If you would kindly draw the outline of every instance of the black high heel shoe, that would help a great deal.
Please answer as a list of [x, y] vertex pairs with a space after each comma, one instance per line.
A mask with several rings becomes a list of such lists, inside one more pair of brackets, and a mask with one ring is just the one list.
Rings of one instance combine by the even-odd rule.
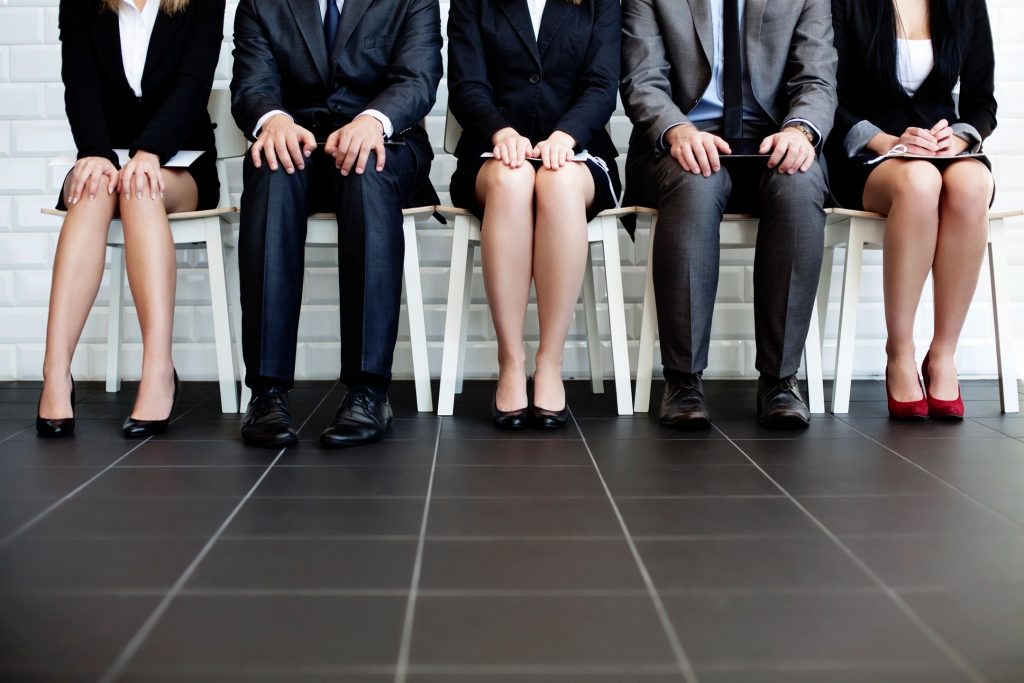
[[529, 421], [532, 427], [539, 430], [556, 430], [564, 428], [567, 424], [569, 416], [569, 411], [567, 403], [560, 411], [551, 411], [535, 406], [530, 410]]
[[[39, 437], [51, 439], [73, 436], [75, 429], [75, 417], [57, 419], [47, 419], [40, 416], [39, 411], [37, 406], [36, 430]], [[70, 399], [73, 413], [75, 408], [76, 398], [75, 383], [72, 375], [71, 380], [72, 386]]]
[[496, 404], [496, 392], [492, 402], [492, 421], [495, 428], [508, 431], [516, 431], [521, 430], [526, 426], [528, 410], [528, 406], [514, 411], [499, 411]]
[[179, 386], [179, 379], [175, 369], [174, 372], [174, 393], [172, 401], [172, 405], [170, 413], [166, 419], [158, 420], [139, 420], [129, 416], [126, 420], [123, 426], [123, 433], [126, 438], [143, 438], [161, 434], [167, 431], [171, 415], [173, 415], [175, 404], [178, 396]]

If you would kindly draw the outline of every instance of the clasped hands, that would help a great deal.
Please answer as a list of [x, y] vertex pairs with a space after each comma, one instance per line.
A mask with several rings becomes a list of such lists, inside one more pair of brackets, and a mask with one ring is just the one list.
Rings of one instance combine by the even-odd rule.
[[545, 140], [534, 146], [530, 140], [511, 128], [505, 128], [496, 132], [492, 137], [494, 158], [511, 168], [519, 168], [530, 158], [540, 158], [543, 167], [549, 170], [558, 170], [574, 159], [576, 142], [572, 136], [561, 131], [555, 131]]
[[[273, 172], [282, 167], [288, 175], [305, 168], [305, 163], [317, 146], [313, 133], [299, 125], [289, 116], [281, 114], [271, 117], [261, 128], [257, 139], [249, 151], [255, 168], [261, 168], [264, 159]], [[364, 174], [371, 152], [376, 154], [376, 172], [383, 171], [386, 161], [383, 124], [371, 116], [359, 115], [350, 123], [332, 133], [326, 141], [324, 151], [334, 158], [336, 167], [343, 176], [347, 176], [354, 170], [357, 175]]]
[[869, 142], [868, 147], [872, 152], [882, 155], [889, 153], [892, 149], [898, 145], [904, 146], [908, 153], [922, 156], [951, 157], [959, 155], [968, 149], [969, 145], [968, 141], [956, 135], [946, 119], [942, 119], [930, 129], [915, 127], [910, 127], [899, 137], [880, 132]]
[[[707, 177], [721, 170], [721, 156], [732, 154], [731, 147], [723, 138], [700, 130], [691, 124], [682, 124], [669, 129], [665, 134], [664, 139], [671, 155], [686, 172]], [[759, 154], [770, 154], [767, 165], [782, 174], [790, 175], [809, 170], [816, 157], [815, 148], [804, 134], [796, 128], [784, 128], [783, 130], [765, 138], [759, 148]]]

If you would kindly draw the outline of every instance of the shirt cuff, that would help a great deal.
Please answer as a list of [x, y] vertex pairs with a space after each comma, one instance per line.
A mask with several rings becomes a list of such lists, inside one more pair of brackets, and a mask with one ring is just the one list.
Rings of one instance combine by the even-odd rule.
[[968, 153], [977, 153], [981, 151], [983, 140], [978, 130], [970, 124], [961, 122], [955, 123], [950, 127], [955, 135], [969, 142]]
[[657, 151], [661, 153], [667, 152], [668, 150], [665, 144], [665, 135], [672, 129], [677, 127], [686, 125], [693, 126], [693, 123], [686, 121], [682, 121], [680, 122], [671, 124], [662, 131], [658, 138], [657, 147]]
[[782, 129], [797, 124], [802, 124], [811, 130], [814, 137], [812, 144], [816, 148], [822, 139], [820, 131], [811, 121], [803, 118], [791, 118], [783, 124]]
[[257, 138], [262, 128], [267, 121], [274, 116], [281, 115], [289, 116], [289, 118], [293, 118], [287, 112], [280, 110], [273, 110], [263, 115], [259, 120], [258, 120], [253, 133], [253, 138]]
[[846, 136], [843, 143], [844, 149], [848, 157], [853, 157], [860, 153], [865, 149], [872, 139], [884, 131], [867, 120], [862, 120], [852, 127]]
[[362, 112], [359, 116], [369, 116], [380, 122], [383, 128], [385, 138], [391, 138], [394, 132], [394, 129], [390, 118], [378, 110], [370, 109]]

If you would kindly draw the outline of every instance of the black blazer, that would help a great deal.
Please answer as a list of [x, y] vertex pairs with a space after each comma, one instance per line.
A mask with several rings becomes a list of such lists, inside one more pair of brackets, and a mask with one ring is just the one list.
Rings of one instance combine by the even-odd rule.
[[[867, 120], [890, 135], [900, 135], [910, 126], [929, 128], [944, 118], [951, 123], [964, 122], [974, 127], [985, 140], [996, 127], [996, 102], [994, 96], [994, 62], [992, 37], [985, 0], [948, 0], [960, 31], [959, 41], [960, 63], [951, 65], [948, 76], [943, 77], [939, 68], [934, 69], [913, 98], [900, 87], [895, 71], [884, 83], [873, 75], [866, 64], [873, 36], [879, 21], [879, 3], [892, 0], [832, 0], [835, 43], [839, 55], [838, 78], [839, 104], [835, 126], [829, 141], [829, 150], [837, 156], [846, 156], [843, 144], [850, 130], [861, 121]], [[952, 95], [958, 75], [961, 83], [959, 111]], [[933, 17], [933, 43], [936, 47], [936, 64], [942, 57], [938, 53], [937, 28]]]
[[62, 77], [65, 87], [66, 110], [80, 158], [95, 156], [108, 158], [118, 166], [114, 148], [128, 148], [133, 156], [139, 150], [157, 154], [164, 163], [181, 150], [203, 150], [215, 156], [215, 139], [207, 107], [222, 43], [225, 0], [192, 0], [183, 11], [172, 16], [159, 12], [149, 46], [142, 81], [143, 98], [137, 98], [128, 83], [124, 71], [117, 14], [105, 9], [100, 0], [60, 0], [59, 24], [62, 47]]
[[570, 134], [585, 149], [611, 163], [618, 154], [605, 128], [616, 106], [620, 67], [621, 13], [619, 0], [585, 0], [578, 6], [567, 0], [547, 0], [539, 37], [535, 38], [526, 0], [452, 0], [448, 27], [449, 41], [449, 105], [464, 131], [455, 156], [468, 159], [492, 150], [491, 136], [501, 128], [512, 127], [536, 144], [557, 130]]

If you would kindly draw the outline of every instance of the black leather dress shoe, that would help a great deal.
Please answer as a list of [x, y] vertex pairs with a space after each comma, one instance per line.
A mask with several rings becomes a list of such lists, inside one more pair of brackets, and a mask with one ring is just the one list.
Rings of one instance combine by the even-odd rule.
[[682, 430], [695, 430], [711, 428], [711, 418], [705, 400], [701, 373], [673, 373], [666, 376], [666, 383], [659, 413], [659, 422], [663, 425]]
[[391, 427], [393, 420], [393, 412], [386, 396], [381, 397], [373, 390], [365, 386], [353, 386], [348, 391], [330, 427], [323, 431], [320, 437], [321, 448], [336, 449], [360, 446], [380, 441]]
[[757, 401], [758, 419], [761, 425], [770, 429], [791, 430], [808, 428], [810, 422], [810, 412], [801, 395], [796, 374], [783, 378], [777, 378], [761, 374], [758, 381], [758, 397]]
[[567, 403], [560, 411], [551, 411], [535, 406], [532, 407], [529, 412], [529, 421], [532, 428], [539, 430], [555, 430], [564, 428], [567, 424], [569, 417], [569, 411]]
[[169, 425], [170, 417], [173, 413], [174, 405], [177, 399], [179, 390], [179, 379], [175, 369], [173, 376], [174, 382], [174, 391], [171, 410], [167, 418], [160, 420], [141, 420], [133, 418], [129, 416], [124, 423], [123, 428], [123, 433], [126, 438], [144, 438], [163, 433], [167, 431]]
[[294, 445], [298, 440], [288, 405], [287, 392], [277, 388], [271, 389], [254, 394], [249, 404], [241, 431], [243, 441], [248, 445], [266, 448], [278, 449]]
[[492, 400], [492, 423], [495, 428], [508, 431], [516, 431], [521, 430], [527, 425], [528, 406], [514, 411], [502, 411], [497, 408], [496, 401], [496, 392]]
[[[56, 419], [49, 419], [41, 417], [37, 407], [36, 430], [39, 437], [43, 438], [52, 439], [73, 436], [75, 429], [75, 417]], [[72, 386], [70, 398], [72, 409], [74, 413], [76, 399], [75, 384], [72, 376], [71, 380]]]

